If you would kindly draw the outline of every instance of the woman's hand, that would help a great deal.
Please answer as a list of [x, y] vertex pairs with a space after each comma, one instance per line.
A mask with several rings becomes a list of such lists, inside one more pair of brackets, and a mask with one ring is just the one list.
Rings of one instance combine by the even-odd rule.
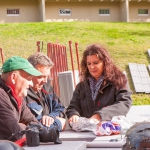
[[68, 123], [74, 122], [78, 122], [79, 116], [77, 115], [72, 115], [74, 116], [70, 117], [68, 121], [70, 122]]
[[94, 115], [89, 119], [92, 120], [97, 123], [99, 123], [101, 120], [101, 118], [99, 114], [96, 114]]

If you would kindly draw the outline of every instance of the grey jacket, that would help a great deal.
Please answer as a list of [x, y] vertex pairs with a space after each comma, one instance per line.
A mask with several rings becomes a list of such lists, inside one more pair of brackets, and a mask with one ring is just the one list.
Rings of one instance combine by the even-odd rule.
[[124, 115], [125, 116], [128, 112], [130, 108], [132, 103], [131, 96], [132, 92], [128, 89], [130, 88], [125, 89], [121, 89], [117, 90], [111, 83], [107, 83], [102, 89], [100, 89], [96, 99], [94, 102], [92, 99], [90, 88], [88, 81], [89, 80], [84, 80], [77, 85], [72, 98], [69, 106], [68, 106], [66, 114], [67, 114], [68, 120], [71, 116], [76, 115], [83, 117], [89, 118], [93, 115], [95, 114], [99, 114], [101, 117], [102, 121], [106, 121], [111, 120], [113, 116], [122, 115]]

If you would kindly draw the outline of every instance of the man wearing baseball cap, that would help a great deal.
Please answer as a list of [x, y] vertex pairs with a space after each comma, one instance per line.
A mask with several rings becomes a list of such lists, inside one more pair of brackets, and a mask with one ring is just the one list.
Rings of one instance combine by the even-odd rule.
[[[24, 100], [22, 99], [27, 95], [27, 91], [29, 87], [33, 85], [32, 81], [32, 77], [35, 76], [40, 76], [42, 72], [40, 72], [33, 67], [27, 60], [23, 58], [18, 56], [14, 56], [5, 61], [5, 62], [2, 67], [2, 74], [0, 80], [0, 139], [4, 139], [6, 140], [14, 134], [21, 132], [19, 131], [25, 130], [26, 126], [30, 124], [31, 123], [38, 123], [37, 119], [35, 118], [27, 107]], [[21, 136], [17, 136], [11, 141], [15, 141], [21, 138]]]

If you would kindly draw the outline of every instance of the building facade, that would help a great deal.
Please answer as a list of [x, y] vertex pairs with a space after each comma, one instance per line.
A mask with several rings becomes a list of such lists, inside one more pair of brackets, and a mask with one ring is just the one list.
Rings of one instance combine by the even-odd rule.
[[0, 23], [24, 22], [57, 22], [78, 21], [101, 22], [150, 22], [150, 0], [23, 0], [25, 1], [17, 0], [0, 0]]

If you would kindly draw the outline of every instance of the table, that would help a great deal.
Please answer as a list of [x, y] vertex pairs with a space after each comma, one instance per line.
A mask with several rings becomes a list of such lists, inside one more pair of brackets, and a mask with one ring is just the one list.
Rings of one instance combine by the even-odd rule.
[[[97, 147], [97, 148], [93, 146], [93, 147], [90, 146], [90, 142], [92, 146], [92, 144], [100, 143], [108, 142], [112, 139], [117, 139], [122, 140], [122, 141], [119, 141], [123, 144], [123, 139], [125, 135], [124, 133], [121, 138], [121, 135], [106, 136], [102, 136], [98, 137], [93, 134], [93, 132], [77, 132], [70, 130], [65, 130], [67, 131], [60, 132], [60, 139], [62, 140], [62, 144], [57, 145], [52, 142], [50, 143], [44, 143], [37, 147], [30, 147], [24, 146], [24, 149], [27, 150], [122, 150], [122, 148], [120, 147], [108, 147], [108, 144], [106, 144], [106, 147]], [[132, 106], [128, 114], [127, 113], [127, 118], [133, 122], [138, 122], [146, 120], [150, 118], [150, 105], [144, 105], [140, 106]]]

